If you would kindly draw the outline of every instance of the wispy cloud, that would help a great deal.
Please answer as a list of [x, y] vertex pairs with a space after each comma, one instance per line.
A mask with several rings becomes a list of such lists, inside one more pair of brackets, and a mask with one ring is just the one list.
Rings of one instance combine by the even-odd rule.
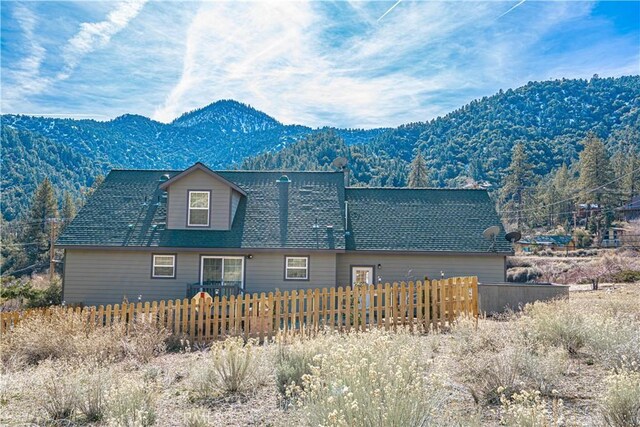
[[58, 79], [65, 79], [85, 55], [108, 44], [113, 36], [125, 28], [131, 20], [135, 18], [140, 12], [148, 0], [129, 0], [118, 4], [108, 15], [105, 20], [98, 22], [83, 22], [80, 26], [79, 30], [68, 42], [62, 51], [62, 56], [64, 60], [64, 68], [57, 76]]
[[13, 16], [21, 31], [25, 42], [25, 46], [24, 50], [26, 53], [15, 65], [9, 72], [13, 84], [3, 90], [3, 97], [6, 97], [9, 102], [17, 101], [23, 97], [33, 93], [38, 93], [45, 89], [50, 83], [50, 79], [40, 76], [40, 68], [46, 56], [46, 51], [36, 38], [35, 29], [38, 23], [37, 17], [30, 8], [25, 5], [18, 5], [13, 12]]
[[[475, 98], [539, 79], [637, 73], [639, 28], [620, 33], [609, 17], [594, 17], [595, 3], [589, 2], [515, 1], [508, 7], [491, 2], [357, 2], [147, 2], [142, 0], [123, 3], [31, 3], [3, 2], [2, 87], [2, 107], [4, 111], [83, 114], [115, 116], [127, 112], [149, 115], [166, 122], [187, 111], [227, 97], [250, 104], [287, 123], [360, 127], [391, 126], [444, 114]], [[498, 7], [508, 9], [497, 24]], [[527, 13], [512, 13], [518, 7], [527, 7]]]

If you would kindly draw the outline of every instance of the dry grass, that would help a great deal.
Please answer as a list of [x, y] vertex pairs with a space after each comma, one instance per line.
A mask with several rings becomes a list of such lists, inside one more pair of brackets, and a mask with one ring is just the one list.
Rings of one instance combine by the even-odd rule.
[[183, 345], [181, 353], [164, 353], [165, 333], [143, 324], [136, 325], [128, 336], [119, 327], [88, 331], [74, 318], [56, 318], [51, 324], [36, 318], [24, 322], [11, 335], [2, 338], [2, 358], [5, 369], [0, 380], [0, 425], [57, 424], [195, 426], [220, 425], [341, 425], [532, 426], [589, 425], [638, 426], [640, 394], [640, 285], [626, 285], [612, 289], [572, 293], [570, 300], [530, 306], [524, 312], [490, 320], [462, 320], [444, 334], [416, 335], [403, 331], [388, 333], [377, 331], [344, 335], [325, 334], [313, 339], [289, 339], [262, 346], [233, 339], [196, 352]]

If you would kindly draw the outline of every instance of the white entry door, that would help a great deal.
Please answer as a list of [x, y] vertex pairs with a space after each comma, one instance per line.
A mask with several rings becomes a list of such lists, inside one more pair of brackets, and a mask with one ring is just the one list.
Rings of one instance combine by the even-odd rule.
[[374, 268], [371, 266], [352, 266], [352, 286], [363, 285], [369, 285], [374, 284]]

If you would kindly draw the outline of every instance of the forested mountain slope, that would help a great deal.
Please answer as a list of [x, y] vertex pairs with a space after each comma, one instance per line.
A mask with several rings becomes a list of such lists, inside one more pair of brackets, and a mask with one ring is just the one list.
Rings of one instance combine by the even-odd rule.
[[[406, 184], [407, 166], [419, 148], [426, 160], [433, 186], [458, 186], [472, 179], [500, 185], [514, 145], [523, 141], [532, 159], [537, 174], [544, 175], [564, 162], [571, 164], [582, 149], [580, 142], [590, 131], [607, 141], [609, 148], [640, 131], [640, 76], [617, 78], [533, 82], [523, 87], [476, 100], [445, 116], [426, 122], [406, 124], [394, 129], [323, 129], [319, 131], [300, 125], [285, 125], [250, 106], [229, 100], [219, 101], [201, 109], [186, 113], [169, 124], [161, 123], [139, 115], [124, 115], [109, 121], [60, 119], [15, 115], [2, 115], [2, 216], [9, 220], [18, 217], [28, 205], [30, 196], [43, 176], [50, 176], [61, 198], [62, 190], [70, 190], [77, 194], [79, 188], [91, 185], [94, 176], [114, 168], [184, 168], [199, 160], [213, 168], [278, 169], [328, 169], [334, 157], [343, 156], [349, 158], [353, 184], [361, 185], [402, 186]], [[638, 145], [638, 140], [625, 142]]]
[[[419, 150], [423, 153], [430, 171], [432, 184], [436, 186], [456, 186], [470, 179], [499, 185], [510, 161], [512, 147], [519, 142], [524, 143], [533, 161], [536, 175], [545, 175], [564, 162], [570, 165], [576, 160], [581, 149], [580, 143], [590, 131], [607, 141], [611, 149], [623, 139], [640, 129], [640, 76], [583, 80], [559, 80], [530, 83], [523, 87], [513, 90], [501, 91], [495, 95], [476, 100], [445, 116], [426, 122], [407, 124], [384, 133], [368, 144], [358, 144], [347, 147], [336, 135], [326, 135], [290, 146], [276, 153], [267, 153], [245, 160], [242, 168], [253, 169], [289, 168], [308, 169], [320, 169], [329, 167], [327, 159], [338, 153], [350, 159], [354, 183], [370, 185], [405, 185], [407, 166]], [[640, 141], [625, 141], [638, 146]]]

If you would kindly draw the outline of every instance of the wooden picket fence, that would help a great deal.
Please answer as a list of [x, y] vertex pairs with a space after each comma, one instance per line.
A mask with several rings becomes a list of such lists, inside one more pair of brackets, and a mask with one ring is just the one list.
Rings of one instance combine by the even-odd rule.
[[51, 317], [55, 311], [73, 312], [84, 317], [90, 326], [109, 326], [123, 321], [127, 326], [137, 319], [151, 321], [177, 335], [186, 337], [193, 343], [204, 343], [230, 336], [241, 336], [267, 340], [280, 333], [310, 335], [322, 330], [346, 332], [380, 328], [387, 330], [407, 329], [418, 332], [437, 330], [449, 325], [461, 316], [478, 316], [478, 290], [476, 277], [461, 277], [440, 280], [378, 284], [369, 286], [327, 288], [308, 290], [263, 293], [233, 297], [198, 298], [170, 301], [121, 304], [93, 307], [65, 307], [27, 310], [20, 312], [6, 312], [0, 314], [0, 332], [7, 333], [23, 319], [36, 313], [43, 313], [45, 317]]

